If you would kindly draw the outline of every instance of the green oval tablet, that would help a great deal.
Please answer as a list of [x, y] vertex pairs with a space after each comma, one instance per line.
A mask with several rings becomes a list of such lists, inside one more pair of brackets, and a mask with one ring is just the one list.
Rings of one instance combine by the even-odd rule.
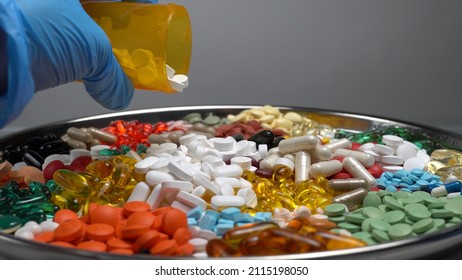
[[390, 196], [386, 196], [382, 199], [384, 203], [387, 207], [388, 207], [393, 210], [402, 210], [404, 209], [403, 205], [398, 202], [397, 200]]
[[447, 200], [446, 205], [445, 203], [444, 208], [450, 210], [456, 215], [461, 216], [462, 214], [462, 200], [450, 199], [452, 200]]
[[437, 218], [448, 219], [453, 217], [454, 215], [454, 214], [451, 210], [447, 209], [432, 209], [430, 210], [432, 218]]
[[8, 215], [4, 216], [0, 216], [0, 231], [6, 233], [11, 233], [13, 232], [21, 226], [21, 221], [19, 217], [11, 215]]
[[337, 203], [333, 203], [328, 205], [327, 205], [324, 210], [325, 210], [325, 214], [330, 217], [331, 216], [339, 216], [344, 214], [347, 210], [347, 208], [345, 204]]
[[362, 223], [366, 218], [364, 215], [358, 214], [348, 214], [350, 215], [345, 215], [345, 221], [349, 222], [354, 224], [361, 225]]
[[383, 197], [388, 196], [392, 196], [393, 193], [387, 190], [381, 190], [378, 192], [379, 198], [380, 196], [383, 200]]
[[432, 217], [430, 212], [425, 205], [421, 204], [409, 204], [404, 207], [405, 214], [413, 221], [418, 221], [422, 219], [428, 218]]
[[389, 237], [393, 240], [397, 240], [405, 238], [411, 236], [412, 232], [413, 234], [413, 229], [410, 225], [402, 223], [398, 223], [400, 224], [396, 224], [389, 227], [388, 231]]
[[412, 228], [415, 233], [420, 234], [430, 229], [434, 226], [434, 223], [432, 218], [426, 218], [428, 219], [423, 219], [417, 222], [412, 225]]
[[430, 198], [432, 197], [430, 193], [423, 191], [416, 191], [412, 193], [413, 196], [417, 196], [421, 197], [425, 200], [426, 198]]
[[419, 196], [413, 196], [413, 195], [405, 199], [398, 199], [399, 203], [400, 201], [402, 205], [405, 206], [409, 204], [419, 204], [424, 202], [424, 198], [423, 198]]
[[341, 215], [343, 216], [329, 216], [329, 220], [335, 223], [345, 222], [345, 216]]
[[439, 218], [435, 218], [434, 220], [433, 218], [433, 226], [438, 229], [441, 229], [445, 227], [446, 221], [443, 219]]
[[338, 227], [345, 229], [352, 233], [360, 231], [360, 226], [350, 223], [344, 222], [342, 222], [338, 224]]
[[391, 210], [390, 208], [389, 208], [384, 204], [380, 205], [377, 207], [377, 208], [385, 213]]
[[361, 240], [368, 239], [372, 237], [372, 236], [369, 232], [365, 231], [359, 231], [354, 233], [353, 232], [352, 237], [354, 237]]
[[387, 231], [390, 226], [390, 224], [384, 221], [380, 220], [375, 220], [370, 222], [370, 229], [371, 227], [373, 231], [374, 230]]
[[449, 223], [453, 223], [457, 224], [461, 222], [462, 222], [462, 219], [458, 217], [455, 216], [453, 217], [447, 221]]
[[370, 226], [370, 223], [373, 221], [381, 221], [381, 219], [379, 218], [368, 218], [366, 219], [365, 219], [361, 225], [362, 232], [363, 231], [372, 232], [372, 230]]
[[410, 195], [411, 197], [411, 194], [403, 191], [399, 191], [394, 193], [393, 192], [392, 197], [396, 199], [402, 198], [400, 199], [405, 199], [409, 197]]
[[447, 202], [441, 201], [438, 201], [431, 203], [427, 205], [428, 209], [443, 209], [446, 203]]
[[[427, 205], [431, 204], [432, 203], [442, 202], [442, 201], [435, 197], [429, 196], [430, 197], [425, 197], [424, 200], [424, 204]], [[444, 201], [443, 204], [444, 206]]]
[[369, 192], [363, 200], [363, 207], [376, 207], [382, 204], [382, 201], [378, 194], [377, 194], [373, 192]]
[[373, 230], [371, 234], [374, 239], [380, 242], [383, 242], [390, 241], [390, 238], [387, 232], [378, 230]]
[[383, 218], [383, 217], [385, 213], [379, 209], [378, 208], [370, 207], [366, 207], [364, 210], [364, 215], [369, 218], [379, 218], [379, 219]]
[[393, 224], [400, 223], [404, 222], [406, 216], [404, 212], [399, 210], [393, 210], [386, 213], [385, 214], [383, 218], [384, 221], [390, 223], [388, 224]]

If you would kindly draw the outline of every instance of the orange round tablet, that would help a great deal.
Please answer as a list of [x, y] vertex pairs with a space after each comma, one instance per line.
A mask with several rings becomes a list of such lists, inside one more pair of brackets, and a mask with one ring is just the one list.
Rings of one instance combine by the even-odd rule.
[[106, 252], [107, 248], [107, 246], [105, 243], [98, 241], [82, 241], [84, 242], [80, 242], [76, 247], [78, 249], [86, 250], [91, 251], [102, 252]]
[[61, 224], [68, 220], [75, 220], [79, 219], [78, 215], [73, 211], [68, 209], [59, 209], [55, 214], [53, 219], [55, 223]]
[[127, 223], [128, 225], [135, 224], [144, 224], [149, 227], [151, 227], [154, 222], [154, 221], [156, 218], [151, 212], [145, 211], [141, 211], [143, 212], [136, 212], [130, 215], [127, 219]]
[[155, 218], [153, 224], [151, 225], [151, 229], [155, 229], [161, 231], [162, 231], [162, 224], [163, 216], [154, 216]]
[[116, 249], [108, 251], [110, 253], [117, 254], [128, 255], [132, 255], [134, 254], [133, 250], [129, 249]]
[[97, 205], [99, 206], [92, 208], [94, 209], [90, 209], [89, 215], [91, 223], [102, 223], [110, 225], [114, 227], [115, 227], [120, 220], [119, 211], [116, 207], [114, 207], [107, 205]]
[[43, 184], [47, 183], [46, 182], [46, 180], [42, 172], [40, 170], [37, 174], [37, 172], [29, 172], [25, 174], [24, 179], [24, 183], [26, 183], [28, 185], [32, 183], [33, 182], [39, 182]]
[[35, 241], [47, 243], [52, 242], [54, 239], [54, 233], [53, 231], [49, 231], [47, 232], [43, 232], [36, 234], [35, 233], [34, 239]]
[[7, 178], [8, 175], [11, 171], [13, 166], [10, 162], [6, 161], [5, 161], [1, 163], [0, 164], [0, 181]]
[[134, 252], [140, 252], [144, 250], [148, 250], [160, 241], [169, 239], [167, 235], [156, 230], [150, 230], [148, 231], [137, 238], [133, 245], [133, 248]]
[[133, 246], [133, 244], [128, 242], [128, 241], [115, 237], [110, 239], [106, 242], [108, 249], [108, 251], [111, 251], [117, 249], [128, 249], [132, 250]]
[[186, 243], [178, 247], [178, 249], [175, 254], [175, 255], [182, 256], [189, 256], [193, 254], [194, 252], [194, 246], [188, 243]]
[[174, 255], [178, 249], [178, 246], [175, 240], [169, 239], [171, 240], [165, 240], [161, 241], [156, 244], [150, 249], [150, 253], [154, 255], [166, 255], [164, 256]]
[[114, 227], [110, 225], [101, 223], [94, 223], [86, 226], [86, 231], [85, 235], [86, 239], [105, 242], [114, 237]]
[[48, 243], [52, 245], [59, 246], [69, 248], [74, 248], [76, 247], [72, 244], [67, 242], [59, 241], [51, 241], [53, 242]]
[[9, 180], [17, 182], [19, 184], [23, 183], [24, 181], [25, 172], [20, 169], [18, 170], [11, 170], [8, 175], [8, 178]]
[[115, 228], [115, 237], [122, 239], [122, 230], [127, 224], [127, 220], [125, 219], [126, 220], [122, 220], [118, 222]]
[[150, 228], [145, 225], [141, 224], [136, 224], [128, 225], [127, 223], [127, 225], [121, 228], [121, 237], [125, 239], [135, 239], [137, 238], [149, 230]]
[[178, 228], [186, 228], [188, 227], [186, 214], [179, 210], [174, 208], [170, 208], [163, 216], [162, 223], [162, 230], [170, 236], [174, 236], [173, 235]]
[[160, 207], [162, 208], [158, 208], [152, 211], [152, 214], [155, 216], [161, 216], [171, 209], [173, 208], [169, 207]]
[[178, 245], [182, 245], [189, 242], [188, 241], [191, 239], [191, 234], [188, 228], [178, 228], [175, 232], [173, 236], [173, 238], [177, 243]]
[[73, 220], [68, 220], [64, 222], [57, 227], [54, 232], [56, 242], [57, 241], [72, 242], [81, 238], [83, 238], [85, 231], [84, 230], [83, 224], [80, 220], [76, 219], [71, 219]]
[[130, 215], [136, 212], [149, 211], [150, 211], [151, 206], [147, 203], [143, 201], [132, 201], [125, 203], [125, 205], [123, 207], [123, 212], [126, 218], [127, 216], [127, 219]]

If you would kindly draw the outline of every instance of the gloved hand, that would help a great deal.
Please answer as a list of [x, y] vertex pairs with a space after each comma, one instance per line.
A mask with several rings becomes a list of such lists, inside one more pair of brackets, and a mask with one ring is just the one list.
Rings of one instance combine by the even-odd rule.
[[[32, 89], [35, 92], [77, 80], [82, 80], [87, 91], [95, 100], [108, 109], [122, 109], [128, 106], [133, 95], [134, 89], [132, 84], [119, 65], [113, 54], [111, 45], [103, 30], [87, 15], [78, 0], [0, 0], [0, 28], [4, 28], [8, 35], [21, 44], [21, 38], [14, 38], [14, 36], [24, 36], [27, 48], [20, 50], [22, 54], [28, 56], [24, 63], [29, 63], [30, 74], [34, 85]], [[10, 93], [10, 87], [15, 87], [14, 75], [18, 75], [22, 73], [9, 73], [7, 98], [16, 98], [15, 102], [8, 107], [8, 116], [0, 117], [0, 127], [17, 116], [31, 98], [32, 94], [20, 90], [21, 85], [15, 88], [20, 91]], [[2, 9], [15, 12], [12, 16], [17, 18], [19, 22], [11, 24], [19, 31], [12, 34], [8, 30], [9, 26], [1, 26], [9, 22], [2, 22]], [[7, 37], [8, 57], [11, 63], [12, 55], [15, 51], [10, 49], [14, 46]], [[0, 108], [4, 114], [2, 101], [0, 100]], [[26, 83], [28, 77], [24, 77]]]

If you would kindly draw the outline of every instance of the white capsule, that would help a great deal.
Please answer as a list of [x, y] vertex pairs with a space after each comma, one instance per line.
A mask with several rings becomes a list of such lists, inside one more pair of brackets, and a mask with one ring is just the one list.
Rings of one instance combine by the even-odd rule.
[[211, 207], [216, 210], [222, 207], [240, 207], [244, 205], [245, 204], [245, 200], [243, 197], [239, 196], [228, 196], [216, 195], [211, 198]]
[[196, 196], [191, 193], [183, 191], [181, 191], [176, 195], [176, 199], [186, 205], [193, 208], [200, 206], [204, 211], [207, 207], [207, 202], [202, 199], [201, 198]]
[[276, 162], [274, 166], [273, 165], [273, 170], [276, 170], [285, 167], [285, 168], [289, 168], [292, 172], [294, 170], [295, 166], [294, 162], [286, 158], [278, 158]]
[[173, 176], [171, 174], [164, 172], [154, 170], [150, 170], [147, 174], [146, 172], [145, 180], [148, 185], [152, 187], [153, 187], [163, 182], [167, 181], [171, 181], [175, 180]]
[[446, 188], [443, 184], [443, 186], [439, 186], [432, 189], [431, 191], [431, 195], [434, 197], [442, 197], [447, 195], [448, 193]]
[[317, 147], [315, 146], [320, 143], [320, 141], [316, 136], [312, 135], [306, 135], [304, 136], [300, 136], [294, 137], [280, 141], [278, 145], [279, 151], [281, 154], [294, 153], [303, 150], [311, 150]]
[[295, 181], [296, 183], [310, 179], [309, 178], [311, 162], [311, 157], [309, 153], [305, 151], [300, 151], [295, 154], [295, 169], [294, 167], [295, 173]]
[[372, 150], [364, 150], [363, 152], [370, 155], [374, 157], [375, 162], [378, 163], [381, 161], [382, 155], [379, 154]]
[[150, 190], [149, 186], [144, 182], [141, 182], [137, 183], [129, 197], [127, 201], [127, 202], [134, 201], [146, 201], [146, 200], [148, 197]]
[[34, 234], [37, 234], [42, 232], [42, 229], [38, 223], [34, 221], [30, 221], [26, 223], [25, 223], [23, 227], [30, 231]]
[[243, 172], [243, 170], [240, 166], [231, 164], [232, 165], [226, 165], [220, 166], [215, 168], [214, 172], [214, 176], [215, 178], [220, 177], [229, 177], [240, 178]]
[[328, 160], [330, 161], [326, 161], [317, 163], [311, 165], [310, 170], [310, 174], [315, 178], [324, 177], [328, 177], [338, 173], [342, 171], [343, 167], [341, 162], [337, 160]]
[[452, 199], [458, 197], [462, 196], [461, 195], [461, 193], [459, 192], [455, 192], [451, 193], [448, 193], [446, 197], [448, 199]]
[[277, 159], [281, 158], [281, 154], [279, 153], [275, 153], [269, 155], [265, 158], [260, 161], [259, 167], [262, 169], [267, 169], [272, 170], [277, 160]]
[[358, 160], [352, 157], [345, 157], [342, 163], [345, 170], [355, 178], [364, 179], [368, 183], [370, 188], [375, 187], [377, 183], [376, 180], [365, 168]]
[[338, 140], [332, 141], [324, 145], [324, 147], [328, 148], [333, 152], [338, 149], [340, 148], [347, 149], [351, 149], [352, 145], [352, 143], [348, 138], [344, 138]]
[[35, 236], [33, 232], [27, 229], [24, 229], [20, 228], [19, 230], [15, 231], [15, 234], [14, 234], [16, 237], [28, 240], [33, 240]]
[[452, 182], [454, 182], [459, 180], [458, 177], [452, 174], [450, 174], [445, 181], [444, 184], [448, 184]]
[[332, 159], [334, 156], [331, 150], [323, 145], [316, 145], [316, 147], [315, 149], [310, 151], [310, 153], [312, 157], [322, 161], [324, 161]]
[[364, 152], [339, 148], [334, 152], [334, 156], [339, 157], [345, 157], [349, 156], [354, 158], [358, 160], [363, 166], [367, 168], [372, 166], [375, 162], [375, 157], [372, 155]]

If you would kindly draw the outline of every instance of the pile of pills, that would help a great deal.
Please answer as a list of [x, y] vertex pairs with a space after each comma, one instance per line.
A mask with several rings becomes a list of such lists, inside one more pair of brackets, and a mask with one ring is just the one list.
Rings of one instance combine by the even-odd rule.
[[277, 108], [263, 105], [226, 118], [211, 114], [204, 116], [198, 113], [187, 114], [184, 119], [152, 124], [135, 121], [115, 120], [103, 129], [70, 127], [62, 138], [48, 135], [3, 150], [0, 166], [0, 230], [27, 239], [80, 249], [123, 254], [187, 255], [199, 257], [254, 256], [302, 253], [367, 246], [431, 233], [444, 228], [460, 225], [462, 216], [462, 152], [438, 146], [433, 140], [404, 138], [405, 130], [398, 135], [368, 132], [340, 138], [346, 134], [311, 120], [296, 112], [282, 112]]

